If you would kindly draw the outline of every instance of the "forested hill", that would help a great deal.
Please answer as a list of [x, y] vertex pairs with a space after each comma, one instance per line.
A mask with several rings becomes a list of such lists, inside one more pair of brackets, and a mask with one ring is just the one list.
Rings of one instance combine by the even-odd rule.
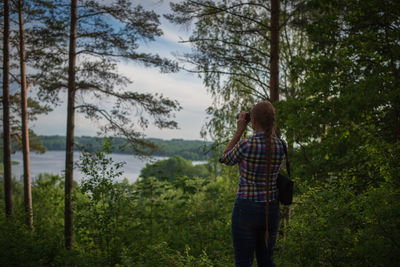
[[[207, 149], [212, 143], [199, 140], [190, 140], [176, 139], [166, 140], [154, 138], [148, 138], [147, 140], [157, 145], [161, 149], [152, 154], [155, 156], [167, 156], [167, 157], [179, 155], [189, 160], [204, 160], [208, 159], [210, 155], [207, 151]], [[53, 135], [51, 136], [38, 136], [38, 137], [47, 150], [65, 150], [65, 136]], [[80, 137], [75, 137], [75, 142], [80, 146], [88, 150], [101, 150], [101, 145], [104, 138], [98, 137], [82, 136]], [[128, 149], [124, 149], [126, 140], [122, 138], [113, 138], [112, 141], [113, 145], [112, 152], [126, 154], [132, 153]]]

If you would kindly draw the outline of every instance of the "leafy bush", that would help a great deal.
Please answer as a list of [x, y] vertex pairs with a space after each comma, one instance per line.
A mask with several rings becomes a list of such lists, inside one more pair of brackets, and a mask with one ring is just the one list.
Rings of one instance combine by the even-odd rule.
[[158, 161], [152, 164], [147, 164], [141, 171], [140, 177], [146, 179], [150, 177], [155, 177], [161, 181], [168, 181], [173, 182], [176, 178], [185, 176], [190, 178], [197, 177], [206, 177], [210, 174], [205, 164], [197, 165], [194, 166], [191, 161], [187, 160], [180, 156], [173, 156], [173, 157], [163, 160]]

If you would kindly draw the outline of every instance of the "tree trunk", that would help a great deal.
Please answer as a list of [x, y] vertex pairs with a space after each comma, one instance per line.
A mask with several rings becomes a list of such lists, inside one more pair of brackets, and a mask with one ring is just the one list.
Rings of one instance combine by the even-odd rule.
[[22, 146], [23, 158], [24, 180], [24, 200], [25, 210], [27, 218], [27, 225], [33, 230], [33, 212], [32, 207], [31, 186], [30, 163], [30, 156], [29, 137], [28, 122], [27, 99], [27, 90], [26, 73], [25, 58], [26, 60], [25, 51], [24, 21], [23, 16], [23, 0], [19, 0], [18, 8], [19, 18], [20, 52], [20, 60], [21, 82], [21, 111], [22, 133]]
[[[399, 98], [399, 94], [397, 93], [394, 98], [394, 102], [393, 107], [394, 105], [394, 139], [394, 143], [397, 143], [399, 139], [400, 125], [400, 117]], [[394, 61], [392, 54], [391, 55], [391, 61], [392, 69], [394, 80], [393, 86], [394, 92], [399, 92], [399, 72], [396, 67]]]
[[399, 139], [400, 123], [400, 110], [398, 106], [398, 104], [397, 103], [394, 109], [395, 116], [394, 123], [394, 143], [397, 143]]
[[77, 0], [71, 0], [71, 13], [70, 36], [69, 58], [68, 79], [68, 96], [67, 119], [66, 153], [65, 174], [65, 242], [65, 246], [67, 249], [71, 249], [73, 245], [73, 207], [72, 203], [73, 183], [73, 163], [74, 141], [74, 124], [75, 102], [75, 76], [76, 54], [77, 19]]
[[[279, 0], [271, 0], [271, 9], [270, 42], [270, 101], [273, 102], [278, 101], [280, 92], [279, 85], [279, 40], [280, 28], [279, 24], [280, 10], [280, 4]], [[284, 223], [283, 236], [286, 240], [287, 228], [289, 222], [290, 206], [284, 206], [283, 211], [283, 225]]]
[[279, 100], [279, 41], [279, 26], [280, 6], [279, 0], [271, 0], [271, 14], [270, 37], [270, 94], [270, 101], [273, 102]]
[[3, 134], [4, 170], [4, 186], [5, 194], [6, 214], [9, 218], [13, 213], [13, 202], [12, 198], [11, 173], [11, 149], [10, 126], [10, 97], [9, 92], [10, 88], [9, 81], [9, 40], [10, 20], [9, 16], [10, 8], [10, 0], [4, 0], [4, 25], [3, 48]]

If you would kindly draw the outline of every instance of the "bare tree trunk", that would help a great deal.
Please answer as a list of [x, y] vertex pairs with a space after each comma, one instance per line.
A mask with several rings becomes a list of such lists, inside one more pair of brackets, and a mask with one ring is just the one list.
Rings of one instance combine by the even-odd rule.
[[21, 111], [22, 133], [22, 146], [23, 158], [24, 180], [24, 200], [25, 210], [27, 218], [27, 225], [33, 230], [33, 211], [32, 206], [31, 185], [30, 162], [29, 132], [28, 127], [27, 95], [26, 69], [25, 62], [26, 57], [25, 52], [24, 20], [23, 17], [23, 0], [19, 0], [18, 6], [19, 20], [20, 49], [20, 60], [21, 82]]
[[12, 187], [11, 182], [11, 150], [10, 127], [10, 101], [9, 88], [10, 90], [9, 81], [9, 40], [10, 20], [9, 16], [10, 10], [10, 0], [4, 0], [4, 20], [3, 53], [3, 133], [4, 171], [4, 186], [5, 194], [6, 214], [9, 218], [13, 213]]
[[400, 110], [398, 106], [398, 104], [396, 104], [394, 110], [395, 115], [394, 122], [394, 143], [398, 142], [399, 138], [400, 126]]
[[73, 245], [73, 207], [72, 203], [73, 183], [73, 163], [74, 141], [74, 130], [75, 96], [75, 76], [76, 54], [77, 21], [77, 0], [71, 0], [71, 13], [70, 36], [69, 58], [68, 81], [68, 96], [67, 119], [66, 153], [65, 174], [65, 242], [65, 246], [67, 249], [71, 249]]
[[[270, 90], [270, 101], [273, 102], [278, 101], [280, 92], [279, 85], [279, 45], [280, 27], [279, 23], [280, 11], [280, 0], [271, 0], [271, 23], [270, 28], [271, 32], [270, 37]], [[287, 227], [289, 222], [290, 206], [284, 206], [283, 211], [283, 226], [284, 224], [283, 235], [284, 239], [286, 239], [287, 233]]]
[[[394, 143], [397, 143], [399, 139], [400, 131], [400, 114], [399, 101], [399, 97], [397, 94], [394, 98], [394, 102], [393, 106], [394, 110], [394, 133], [393, 131], [394, 140], [393, 138]], [[395, 65], [395, 61], [392, 53], [390, 49], [391, 62], [391, 66], [393, 74], [394, 81], [393, 86], [394, 92], [398, 92], [400, 88], [399, 80], [400, 80], [399, 76], [399, 72]]]
[[[323, 129], [322, 128], [323, 132], [321, 138], [322, 141], [327, 135], [328, 133], [328, 128], [329, 128], [328, 124], [324, 124], [322, 125]], [[324, 97], [324, 104], [327, 104], [328, 102], [328, 97], [326, 94]]]
[[273, 102], [279, 100], [279, 41], [279, 28], [280, 4], [279, 0], [271, 0], [271, 14], [270, 37], [270, 85], [270, 101]]

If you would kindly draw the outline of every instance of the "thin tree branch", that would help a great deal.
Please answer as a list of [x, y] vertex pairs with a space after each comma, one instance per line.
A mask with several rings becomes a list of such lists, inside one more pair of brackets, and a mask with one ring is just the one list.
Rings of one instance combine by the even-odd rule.
[[231, 72], [223, 71], [200, 71], [192, 70], [184, 68], [181, 68], [181, 69], [191, 73], [201, 74], [210, 73], [220, 74], [225, 75], [238, 76], [242, 76], [249, 79], [261, 84], [262, 85], [268, 88], [269, 88], [269, 86], [261, 81], [256, 79], [250, 75], [242, 73]]
[[252, 87], [244, 83], [242, 80], [238, 79], [234, 79], [234, 81], [240, 83], [240, 84], [248, 89], [249, 89], [251, 95], [252, 95], [259, 98], [263, 99], [266, 97], [263, 95], [255, 89]]
[[10, 71], [9, 73], [12, 78], [18, 83], [21, 84], [21, 80], [18, 79], [16, 75], [15, 75]]
[[264, 27], [266, 27], [266, 29], [269, 29], [269, 26], [264, 24], [261, 22], [256, 20], [230, 11], [230, 9], [244, 5], [243, 4], [243, 3], [224, 8], [219, 7], [215, 6], [212, 6], [204, 4], [194, 1], [187, 1], [190, 3], [203, 7], [212, 9], [216, 9], [219, 11], [214, 14], [216, 14], [221, 12], [225, 12], [232, 15], [255, 23]]
[[269, 57], [270, 55], [261, 50], [256, 48], [256, 47], [239, 43], [237, 42], [233, 42], [221, 39], [215, 38], [195, 38], [197, 39], [193, 39], [180, 41], [177, 43], [185, 43], [204, 42], [209, 42], [207, 41], [214, 42], [220, 42], [228, 45], [232, 45], [242, 47], [248, 48], [257, 52], [258, 53], [259, 53], [266, 57]]
[[108, 14], [108, 11], [103, 11], [99, 12], [91, 13], [83, 15], [77, 17], [78, 20], [89, 17], [101, 15], [106, 14]]

